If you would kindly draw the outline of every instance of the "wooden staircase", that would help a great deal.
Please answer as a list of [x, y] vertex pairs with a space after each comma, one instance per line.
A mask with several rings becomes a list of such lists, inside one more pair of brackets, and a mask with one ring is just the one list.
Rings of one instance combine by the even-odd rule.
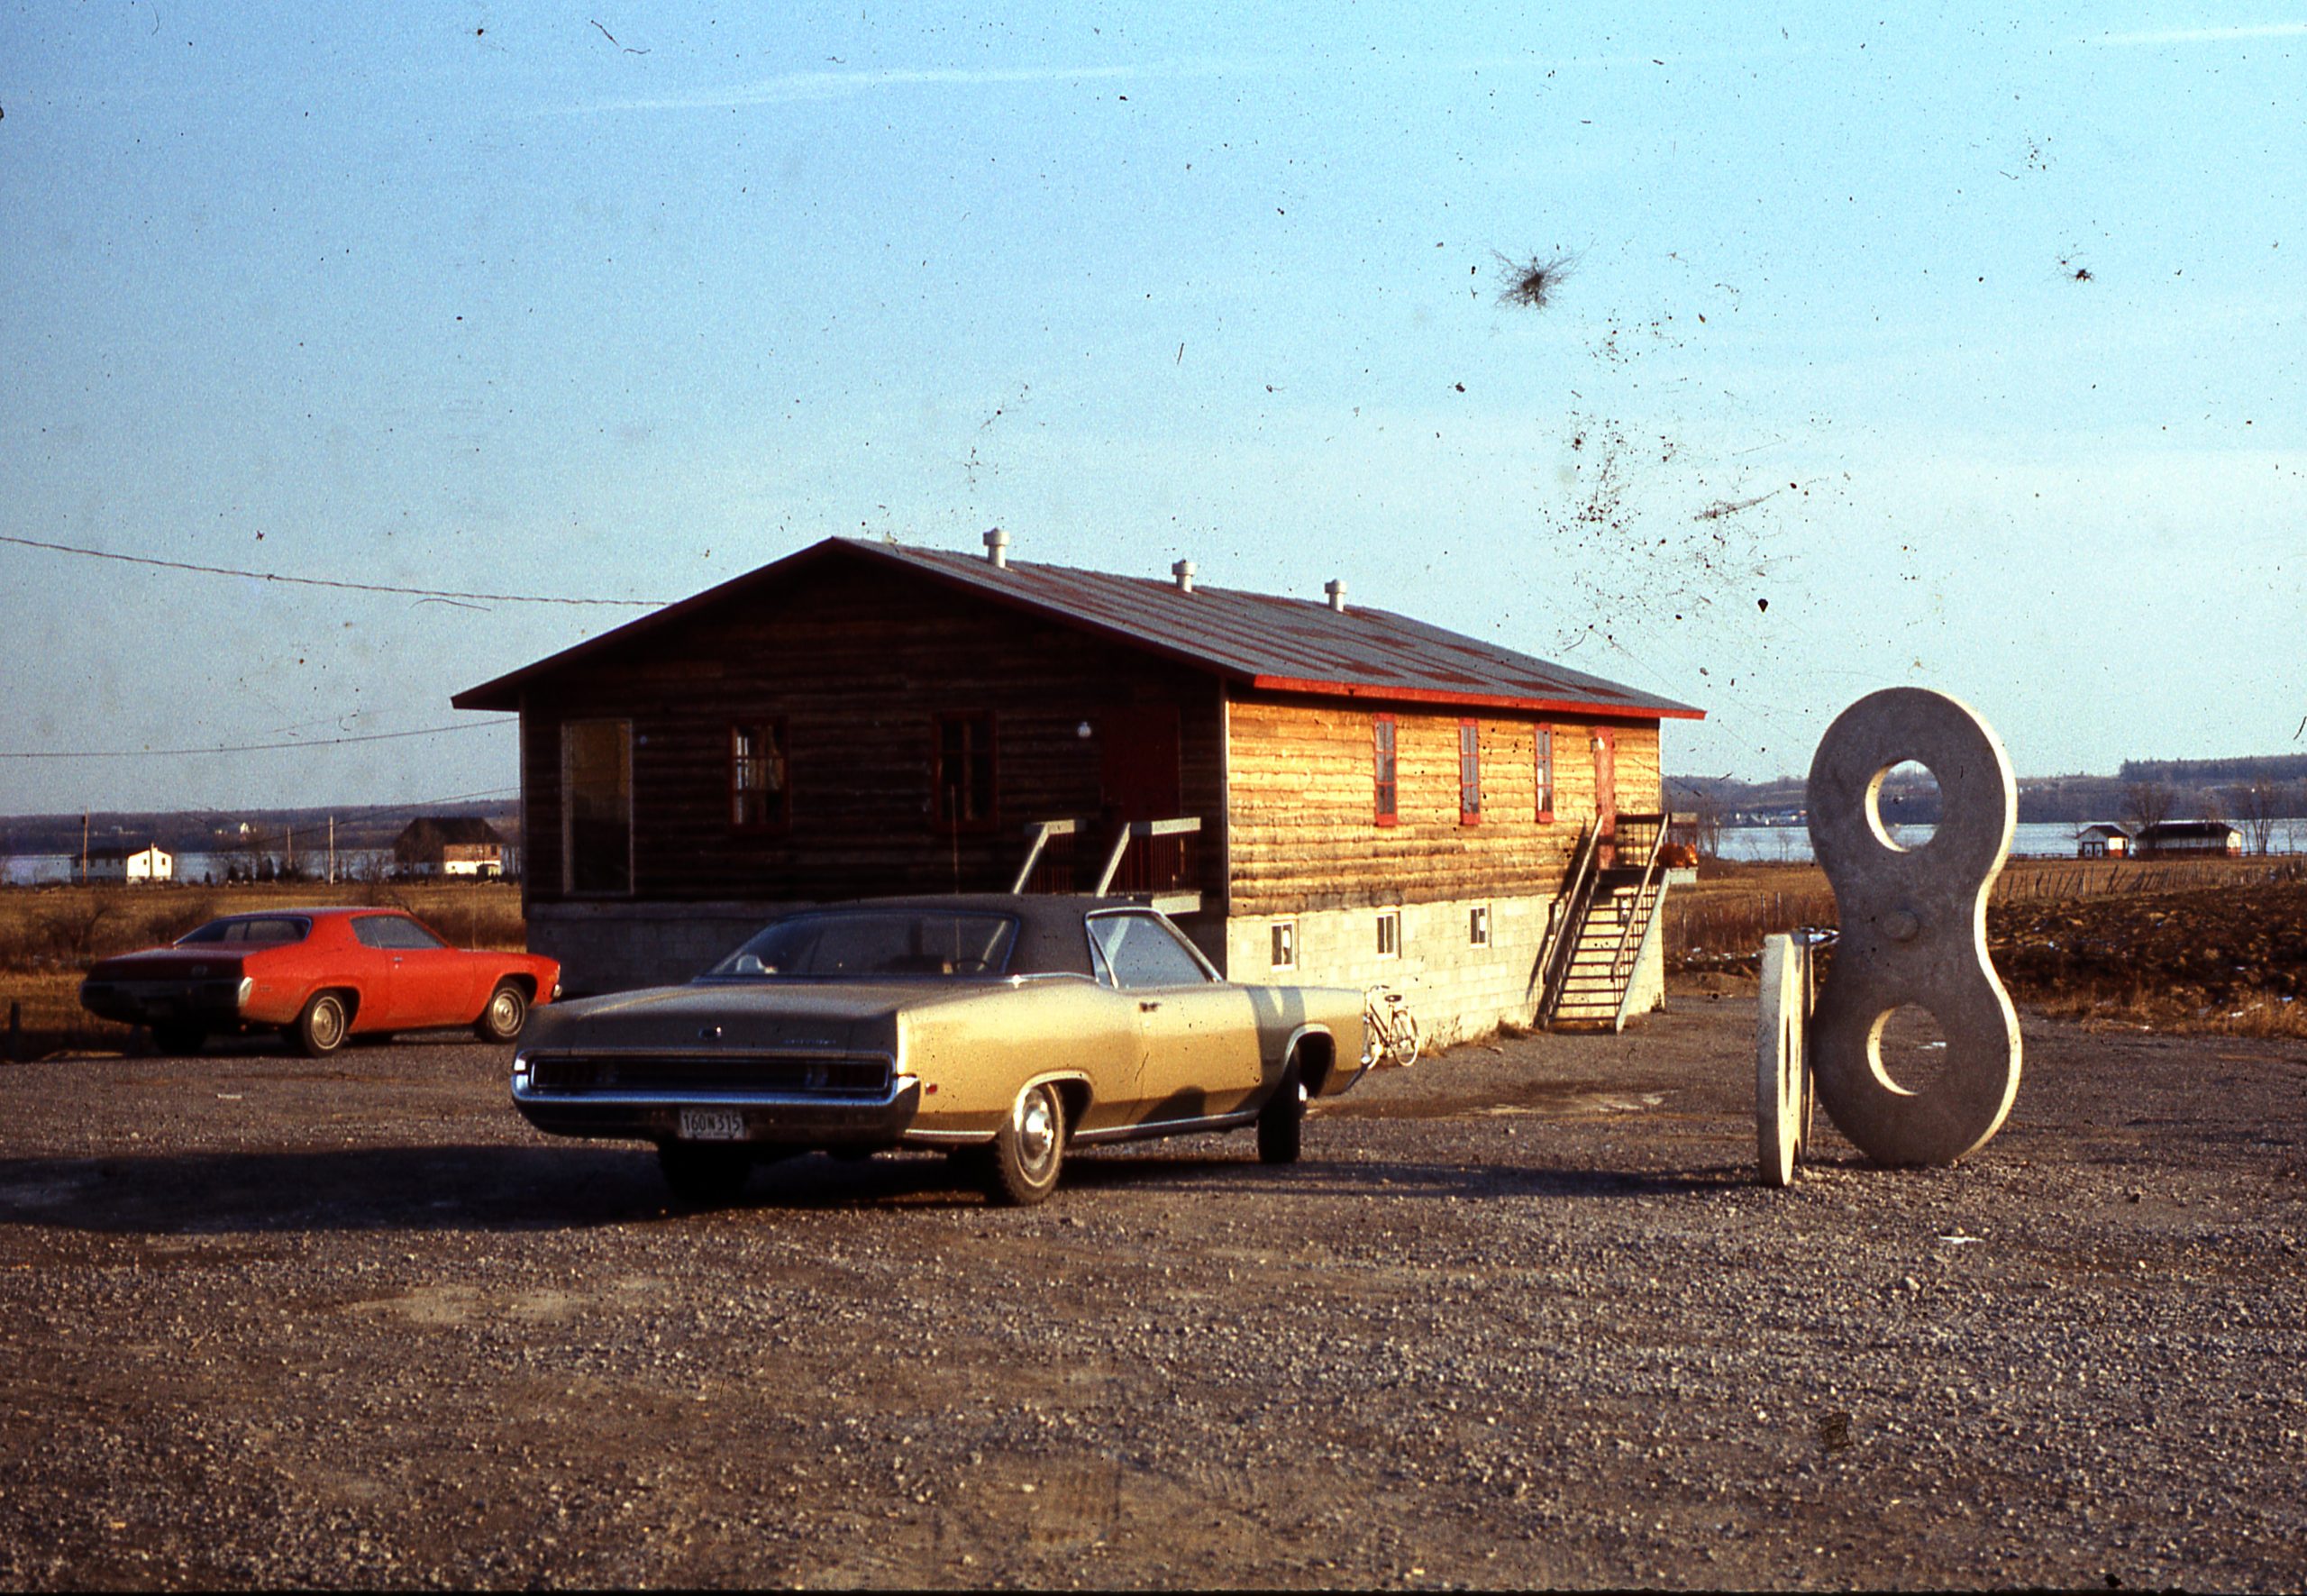
[[[1591, 830], [1579, 840], [1553, 933], [1540, 958], [1541, 997], [1536, 1019], [1546, 1030], [1621, 1031], [1628, 1017], [1634, 977], [1655, 926], [1664, 882], [1659, 858], [1667, 822], [1664, 814], [1618, 816], [1613, 847], [1607, 847]], [[1600, 862], [1606, 852], [1613, 855], [1609, 863]]]

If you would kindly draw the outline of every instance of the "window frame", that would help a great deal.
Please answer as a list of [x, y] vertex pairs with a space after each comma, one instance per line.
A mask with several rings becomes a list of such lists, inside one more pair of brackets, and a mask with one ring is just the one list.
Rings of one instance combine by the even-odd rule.
[[1553, 824], [1555, 819], [1555, 725], [1550, 723], [1539, 723], [1535, 729], [1534, 756], [1535, 819], [1540, 825]]
[[1379, 910], [1376, 917], [1376, 957], [1381, 960], [1400, 959], [1403, 953], [1402, 912], [1399, 907]]
[[1473, 719], [1463, 719], [1458, 723], [1459, 825], [1473, 826], [1482, 825], [1480, 721]]
[[[931, 827], [939, 835], [987, 834], [998, 830], [1000, 806], [998, 716], [989, 709], [937, 711], [932, 714], [929, 807]], [[980, 760], [983, 761], [986, 812], [964, 817], [946, 816], [944, 799], [947, 790], [946, 730], [950, 726], [961, 726], [967, 732], [981, 726], [984, 743], [980, 749], [973, 738], [964, 736], [962, 785], [956, 789], [966, 794], [973, 791], [972, 769]]]
[[[1192, 990], [1206, 985], [1223, 984], [1223, 978], [1190, 938], [1158, 912], [1140, 907], [1095, 911], [1084, 917], [1084, 933], [1091, 955], [1095, 981], [1115, 991]], [[1164, 943], [1182, 951], [1199, 974], [1196, 981], [1148, 985], [1124, 984], [1097, 930], [1101, 924], [1117, 920], [1143, 921], [1157, 928]]]
[[[729, 725], [728, 815], [730, 829], [738, 834], [759, 835], [780, 834], [789, 830], [791, 823], [791, 763], [787, 720], [780, 716], [734, 720]], [[780, 778], [776, 784], [747, 787], [742, 782], [748, 764], [773, 766]], [[744, 816], [744, 803], [747, 797], [775, 798], [777, 813], [749, 820]], [[739, 740], [750, 732], [757, 740], [766, 734], [770, 747], [769, 754], [740, 752]]]
[[1468, 945], [1472, 947], [1486, 948], [1491, 945], [1493, 935], [1493, 918], [1491, 903], [1486, 901], [1468, 905]]
[[1373, 716], [1372, 725], [1373, 821], [1379, 827], [1391, 827], [1399, 825], [1399, 725], [1397, 716], [1388, 712]]
[[1269, 921], [1270, 969], [1278, 971], [1296, 971], [1299, 966], [1300, 951], [1299, 947], [1300, 927], [1299, 920], [1293, 916]]
[[[630, 898], [635, 891], [636, 739], [631, 716], [578, 716], [561, 721], [561, 874], [563, 895], [570, 898]], [[606, 885], [579, 881], [577, 838], [578, 818], [573, 775], [576, 734], [589, 727], [614, 727], [622, 737], [625, 855], [621, 880]]]

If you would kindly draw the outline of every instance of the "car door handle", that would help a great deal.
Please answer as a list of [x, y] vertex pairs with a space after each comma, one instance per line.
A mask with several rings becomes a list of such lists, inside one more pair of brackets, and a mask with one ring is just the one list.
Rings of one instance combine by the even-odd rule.
[[1150, 1012], [1161, 1008], [1161, 1003], [1157, 1000], [1147, 1000], [1140, 999], [1139, 1006], [1141, 1012]]

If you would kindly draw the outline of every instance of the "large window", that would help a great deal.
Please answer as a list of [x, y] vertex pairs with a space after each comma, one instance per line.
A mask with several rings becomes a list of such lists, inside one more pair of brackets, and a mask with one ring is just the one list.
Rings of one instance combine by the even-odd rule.
[[1555, 780], [1554, 727], [1542, 725], [1536, 728], [1534, 772], [1536, 787], [1536, 818], [1541, 825], [1553, 822], [1555, 805]]
[[993, 716], [989, 711], [936, 715], [933, 730], [935, 747], [932, 789], [935, 820], [940, 830], [989, 830], [997, 824], [996, 755]]
[[564, 723], [562, 730], [563, 820], [563, 889], [571, 893], [622, 894], [632, 891], [632, 789], [631, 722], [624, 720], [584, 720]]
[[1395, 717], [1391, 715], [1380, 715], [1374, 718], [1373, 731], [1374, 817], [1379, 826], [1392, 825], [1398, 822], [1397, 729]]
[[786, 729], [782, 721], [771, 720], [736, 724], [731, 727], [730, 801], [731, 824], [739, 830], [778, 831], [786, 828], [789, 816]]
[[1461, 825], [1479, 825], [1482, 809], [1478, 722], [1468, 720], [1460, 723], [1458, 738], [1460, 785], [1459, 817]]

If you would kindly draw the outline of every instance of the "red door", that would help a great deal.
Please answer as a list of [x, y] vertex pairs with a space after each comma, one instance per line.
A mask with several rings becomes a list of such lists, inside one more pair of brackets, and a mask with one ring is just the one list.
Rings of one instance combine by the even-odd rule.
[[1615, 864], [1616, 796], [1615, 761], [1615, 730], [1603, 726], [1595, 730], [1592, 739], [1596, 802], [1596, 825], [1599, 851], [1597, 862], [1604, 869]]
[[1178, 815], [1180, 734], [1177, 710], [1171, 706], [1135, 706], [1108, 710], [1099, 721], [1101, 807], [1108, 817], [1126, 821], [1169, 818]]
[[[1100, 865], [1120, 829], [1131, 822], [1172, 818], [1180, 814], [1180, 733], [1177, 709], [1172, 706], [1128, 706], [1107, 710], [1099, 719], [1101, 835], [1097, 841], [1096, 859]], [[1181, 866], [1182, 841], [1173, 837], [1133, 839], [1113, 886], [1115, 890], [1146, 890], [1172, 883]], [[1081, 886], [1094, 886], [1094, 875]]]

